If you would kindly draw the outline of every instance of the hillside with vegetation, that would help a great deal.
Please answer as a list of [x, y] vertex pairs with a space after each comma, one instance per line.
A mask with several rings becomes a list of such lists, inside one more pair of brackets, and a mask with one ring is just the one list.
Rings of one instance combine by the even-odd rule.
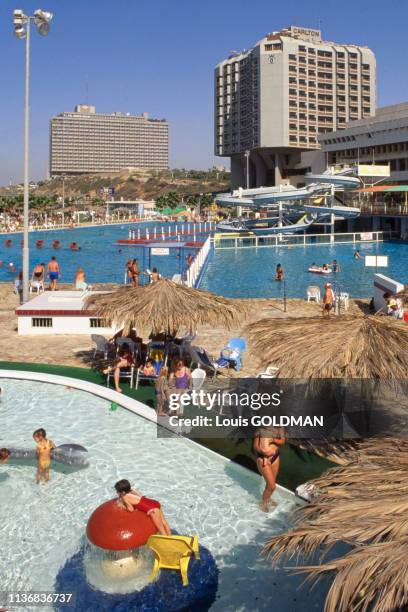
[[[30, 190], [30, 198], [32, 207], [42, 209], [59, 205], [64, 190], [65, 204], [79, 204], [83, 206], [89, 203], [96, 204], [104, 202], [101, 192], [102, 188], [114, 188], [114, 200], [134, 200], [138, 199], [151, 200], [158, 200], [163, 203], [177, 199], [186, 203], [197, 198], [202, 194], [210, 194], [222, 191], [228, 191], [230, 187], [230, 174], [216, 169], [207, 171], [191, 170], [180, 170], [158, 171], [135, 169], [109, 174], [94, 174], [74, 176], [58, 177], [33, 185]], [[17, 209], [22, 206], [23, 198], [23, 191], [21, 185], [0, 188], [0, 208], [7, 209]]]

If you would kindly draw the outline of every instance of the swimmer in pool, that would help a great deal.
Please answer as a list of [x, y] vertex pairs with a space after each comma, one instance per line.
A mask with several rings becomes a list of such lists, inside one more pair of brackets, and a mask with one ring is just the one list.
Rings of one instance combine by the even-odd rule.
[[56, 448], [55, 443], [46, 438], [46, 432], [42, 427], [33, 432], [33, 439], [35, 440], [37, 447], [37, 453], [38, 463], [36, 480], [39, 485], [43, 476], [44, 476], [44, 481], [49, 482], [49, 470], [51, 462], [51, 451]]
[[276, 268], [275, 279], [277, 281], [282, 281], [284, 278], [284, 270], [281, 264], [279, 263]]
[[119, 498], [119, 503], [122, 508], [129, 512], [133, 512], [135, 509], [144, 512], [149, 515], [157, 529], [161, 535], [171, 535], [171, 530], [167, 522], [161, 509], [161, 505], [158, 501], [142, 496], [139, 492], [131, 488], [129, 481], [123, 478], [114, 485]]
[[0, 464], [4, 464], [8, 462], [11, 453], [10, 453], [9, 449], [5, 448], [1, 448], [0, 451]]

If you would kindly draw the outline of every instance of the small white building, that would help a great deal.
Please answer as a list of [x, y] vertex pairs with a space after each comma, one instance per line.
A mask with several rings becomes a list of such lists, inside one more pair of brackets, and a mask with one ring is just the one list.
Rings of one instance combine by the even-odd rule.
[[59, 291], [55, 292], [44, 292], [15, 309], [18, 319], [18, 335], [66, 334], [82, 334], [86, 335], [97, 334], [112, 336], [119, 328], [98, 317], [93, 313], [84, 309], [85, 298], [92, 294], [101, 292], [67, 291]]

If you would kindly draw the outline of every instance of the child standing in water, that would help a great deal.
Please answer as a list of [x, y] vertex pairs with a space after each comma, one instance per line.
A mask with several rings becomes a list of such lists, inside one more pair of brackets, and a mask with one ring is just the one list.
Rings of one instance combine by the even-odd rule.
[[115, 484], [115, 489], [118, 495], [120, 504], [127, 512], [133, 512], [135, 509], [144, 512], [149, 515], [157, 529], [161, 535], [171, 535], [171, 530], [167, 522], [161, 509], [161, 505], [158, 501], [142, 496], [139, 492], [131, 488], [129, 481], [125, 479], [122, 479]]
[[43, 476], [44, 476], [44, 481], [49, 482], [49, 470], [51, 462], [51, 451], [56, 448], [55, 443], [46, 438], [46, 431], [42, 428], [35, 430], [33, 436], [37, 446], [37, 452], [38, 462], [37, 475], [36, 480], [39, 485]]

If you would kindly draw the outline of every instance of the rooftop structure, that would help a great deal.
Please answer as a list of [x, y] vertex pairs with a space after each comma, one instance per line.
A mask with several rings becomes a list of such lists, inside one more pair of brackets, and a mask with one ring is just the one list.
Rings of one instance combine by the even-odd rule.
[[18, 335], [65, 334], [84, 334], [89, 335], [94, 333], [111, 336], [117, 331], [117, 327], [102, 319], [97, 317], [95, 313], [84, 310], [85, 298], [96, 292], [74, 291], [60, 291], [56, 292], [45, 292], [35, 297], [25, 304], [16, 309], [18, 320]]

